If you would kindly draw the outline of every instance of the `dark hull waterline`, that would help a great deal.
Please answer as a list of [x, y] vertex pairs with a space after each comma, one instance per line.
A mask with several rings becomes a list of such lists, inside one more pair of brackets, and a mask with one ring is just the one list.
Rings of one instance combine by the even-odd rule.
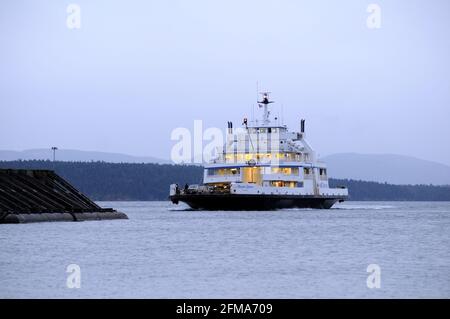
[[276, 196], [267, 195], [263, 196], [259, 195], [243, 195], [221, 194], [185, 194], [170, 196], [171, 201], [176, 204], [183, 202], [190, 206], [191, 208], [201, 210], [232, 210], [236, 211], [245, 210], [271, 210], [293, 208], [301, 208], [330, 209], [336, 202], [341, 202], [347, 199], [346, 197], [303, 196], [297, 196], [291, 195], [284, 196], [274, 195]]

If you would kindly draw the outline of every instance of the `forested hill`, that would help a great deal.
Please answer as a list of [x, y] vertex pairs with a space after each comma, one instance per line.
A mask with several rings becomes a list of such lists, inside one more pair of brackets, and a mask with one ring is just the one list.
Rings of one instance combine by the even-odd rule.
[[[33, 169], [49, 169], [55, 171], [70, 182], [82, 192], [95, 200], [164, 200], [168, 199], [169, 185], [173, 183], [183, 184], [202, 183], [203, 168], [198, 166], [171, 165], [91, 162], [64, 162], [38, 161], [0, 161], [0, 168]], [[338, 179], [332, 179], [329, 183], [333, 186], [348, 186], [352, 200], [409, 201], [450, 201], [450, 186], [412, 185], [394, 185], [372, 182]]]

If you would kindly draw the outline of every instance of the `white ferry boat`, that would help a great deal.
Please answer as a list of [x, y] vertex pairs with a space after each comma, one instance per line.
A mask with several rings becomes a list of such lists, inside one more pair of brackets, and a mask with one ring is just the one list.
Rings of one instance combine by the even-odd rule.
[[305, 138], [305, 120], [300, 121], [300, 132], [290, 132], [286, 125], [280, 124], [280, 120], [271, 116], [268, 106], [273, 102], [269, 100], [269, 92], [264, 92], [262, 101], [257, 102], [259, 106], [263, 111], [263, 117], [261, 121], [256, 120], [250, 123], [244, 118], [243, 127], [234, 131], [232, 122], [228, 122], [228, 129], [227, 140], [222, 152], [208, 164], [204, 168], [203, 185], [186, 185], [182, 187], [176, 184], [170, 185], [170, 198], [173, 203], [184, 202], [194, 209], [209, 210], [269, 210], [287, 208], [308, 208], [329, 209], [337, 202], [342, 202], [348, 198], [348, 190], [344, 187], [330, 189], [326, 164], [318, 160], [314, 151]]

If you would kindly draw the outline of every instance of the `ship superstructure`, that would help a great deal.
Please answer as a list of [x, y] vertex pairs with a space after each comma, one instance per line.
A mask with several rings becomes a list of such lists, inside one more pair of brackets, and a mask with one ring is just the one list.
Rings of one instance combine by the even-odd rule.
[[305, 138], [305, 120], [300, 120], [300, 132], [290, 132], [285, 124], [281, 124], [279, 119], [271, 116], [269, 106], [274, 102], [269, 100], [269, 92], [264, 92], [258, 104], [263, 114], [261, 120], [255, 120], [249, 123], [247, 119], [244, 120], [241, 128], [234, 129], [232, 122], [228, 122], [227, 138], [222, 152], [204, 167], [203, 185], [180, 186], [171, 184], [170, 197], [173, 203], [184, 202], [194, 209], [221, 210], [267, 210], [281, 208], [302, 208], [306, 207], [327, 209], [332, 207], [336, 202], [345, 200], [348, 196], [348, 190], [344, 188], [330, 188], [328, 180], [327, 164], [318, 160], [315, 152]]

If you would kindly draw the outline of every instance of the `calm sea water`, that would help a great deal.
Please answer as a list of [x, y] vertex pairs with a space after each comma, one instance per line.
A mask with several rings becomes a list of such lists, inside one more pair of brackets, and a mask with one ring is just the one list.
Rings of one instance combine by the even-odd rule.
[[[269, 212], [195, 212], [164, 202], [101, 202], [102, 206], [115, 208], [128, 214], [130, 220], [74, 223], [52, 223], [13, 225], [0, 225], [0, 298], [123, 298], [326, 298], [351, 297], [370, 298], [401, 297], [450, 298], [450, 203], [408, 202], [346, 202], [331, 210], [308, 210], [300, 209]], [[66, 269], [69, 264], [78, 264], [81, 270], [81, 289], [69, 289], [66, 285], [67, 276]], [[381, 269], [381, 288], [372, 290], [366, 286], [368, 264], [378, 264]]]

